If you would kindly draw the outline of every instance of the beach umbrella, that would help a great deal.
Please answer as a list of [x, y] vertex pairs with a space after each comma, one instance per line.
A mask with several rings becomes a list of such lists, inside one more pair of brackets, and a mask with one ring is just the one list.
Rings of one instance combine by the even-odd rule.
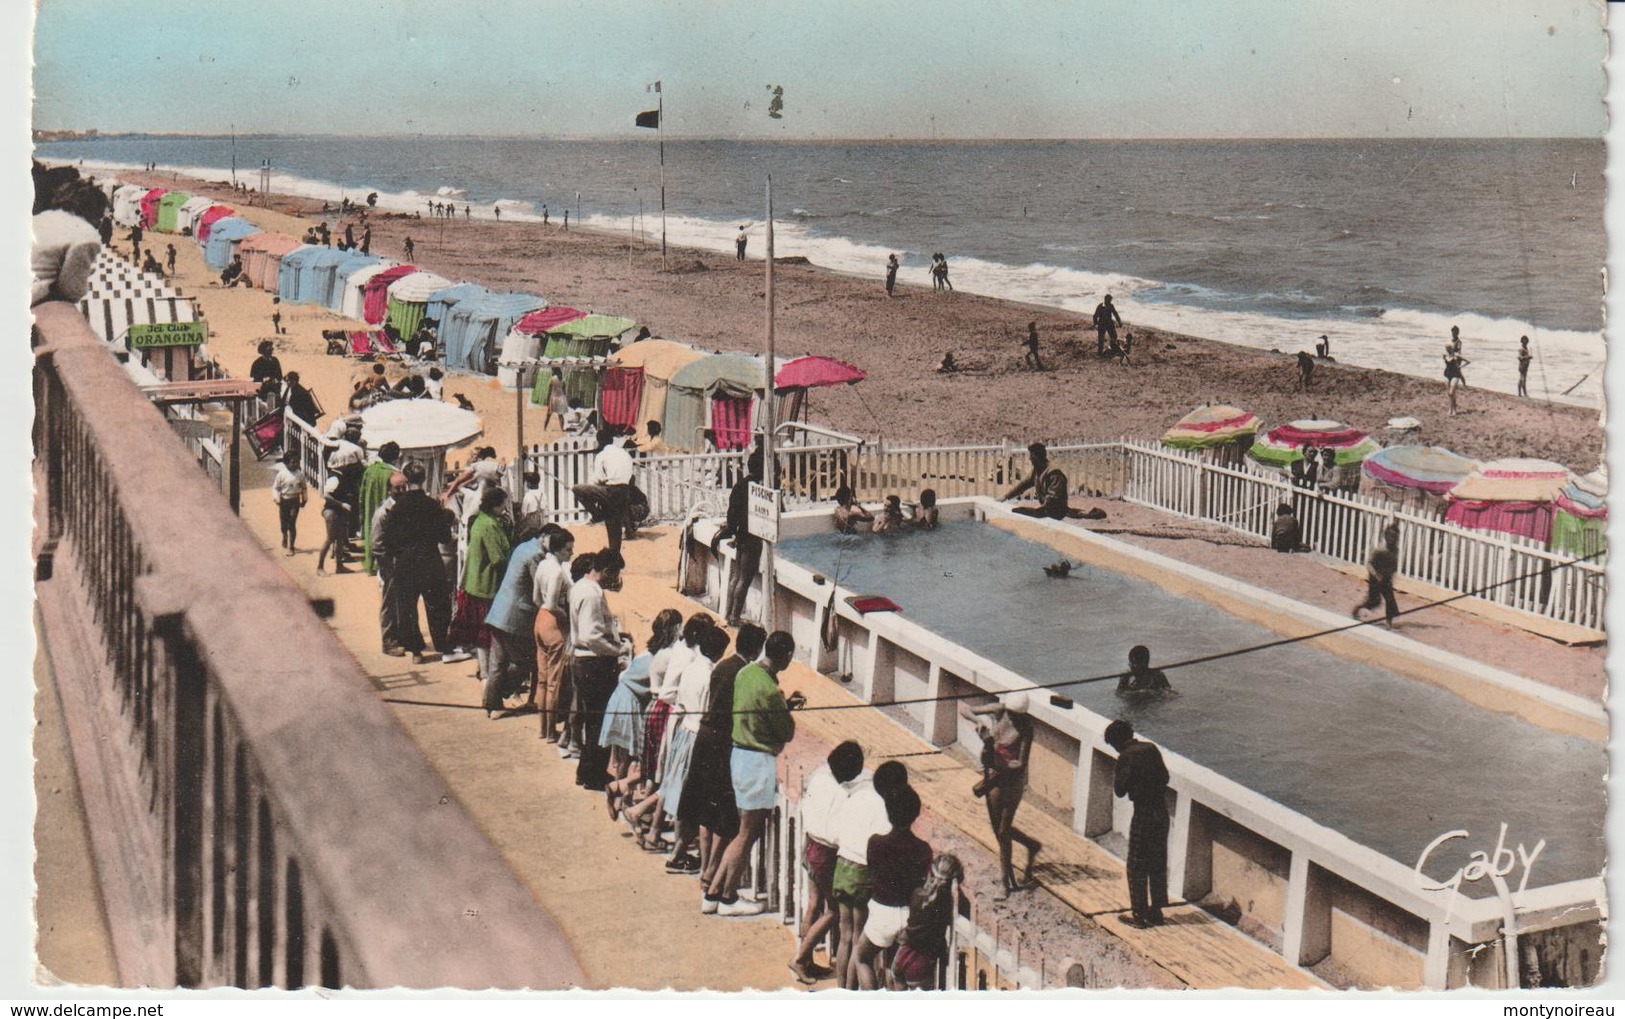
[[1550, 541], [1555, 502], [1573, 479], [1572, 472], [1562, 465], [1539, 459], [1513, 458], [1487, 462], [1448, 491], [1445, 521], [1472, 529], [1494, 531], [1530, 538], [1542, 544]]
[[465, 446], [483, 435], [483, 424], [475, 413], [442, 401], [415, 399], [395, 399], [372, 405], [361, 412], [363, 437], [373, 449], [392, 441], [399, 445], [405, 458], [419, 460], [428, 468], [427, 489], [436, 493], [442, 486], [445, 452]]
[[409, 340], [417, 331], [425, 315], [428, 300], [434, 294], [452, 285], [450, 281], [432, 272], [419, 271], [396, 280], [388, 286], [384, 323], [394, 327], [402, 340]]
[[804, 356], [786, 361], [775, 374], [774, 381], [775, 391], [781, 393], [789, 391], [840, 385], [856, 384], [866, 378], [866, 373], [851, 364], [826, 356]]
[[1336, 421], [1315, 419], [1295, 421], [1270, 430], [1255, 441], [1248, 455], [1262, 465], [1283, 471], [1302, 458], [1301, 448], [1306, 442], [1317, 449], [1329, 447], [1335, 451], [1335, 461], [1338, 467], [1356, 465], [1382, 447], [1367, 434]]
[[1215, 448], [1255, 435], [1262, 426], [1256, 415], [1232, 406], [1220, 404], [1208, 404], [1196, 408], [1182, 418], [1162, 436], [1161, 442], [1168, 447], [1189, 450], [1199, 450]]
[[1362, 474], [1376, 482], [1394, 488], [1419, 490], [1442, 496], [1478, 468], [1479, 462], [1436, 446], [1402, 445], [1376, 450], [1361, 463]]

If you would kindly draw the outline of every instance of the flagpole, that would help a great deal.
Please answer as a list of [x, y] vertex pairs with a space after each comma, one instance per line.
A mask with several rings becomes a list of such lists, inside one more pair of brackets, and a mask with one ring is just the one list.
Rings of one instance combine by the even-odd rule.
[[664, 177], [664, 160], [663, 137], [664, 124], [663, 103], [663, 93], [659, 93], [659, 86], [657, 83], [657, 93], [659, 97], [658, 110], [658, 121], [661, 204], [662, 230], [662, 270], [668, 269], [667, 260], [666, 203], [666, 191]]
[[[761, 419], [763, 423], [763, 485], [777, 491], [776, 462], [774, 447], [776, 420], [775, 387], [775, 336], [774, 239], [771, 177], [769, 173], [766, 184], [766, 340], [764, 403]], [[774, 546], [772, 542], [763, 542], [762, 557], [763, 579], [763, 628], [772, 633], [775, 621]]]

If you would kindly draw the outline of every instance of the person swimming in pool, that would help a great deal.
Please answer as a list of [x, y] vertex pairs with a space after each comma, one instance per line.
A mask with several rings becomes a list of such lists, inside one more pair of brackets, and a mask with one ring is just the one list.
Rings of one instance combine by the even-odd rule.
[[1121, 676], [1115, 692], [1119, 695], [1138, 699], [1173, 695], [1177, 693], [1171, 686], [1164, 672], [1150, 667], [1151, 653], [1146, 645], [1137, 645], [1129, 651], [1129, 671]]

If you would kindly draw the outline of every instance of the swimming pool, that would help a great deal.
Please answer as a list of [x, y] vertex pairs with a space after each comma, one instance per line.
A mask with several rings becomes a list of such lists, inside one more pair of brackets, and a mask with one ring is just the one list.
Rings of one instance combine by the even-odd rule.
[[[1530, 878], [1530, 887], [1597, 876], [1604, 864], [1606, 752], [1600, 744], [1467, 704], [1450, 692], [1331, 654], [1309, 641], [1169, 672], [1178, 697], [1137, 701], [1117, 697], [1112, 681], [1058, 687], [1086, 709], [1107, 717], [1124, 717], [1157, 743], [1397, 861], [1412, 865], [1435, 838], [1446, 831], [1495, 832], [1506, 822], [1509, 843], [1547, 841]], [[1279, 634], [1199, 600], [1181, 597], [1145, 580], [1084, 564], [1063, 579], [1046, 579], [1040, 567], [1057, 560], [1056, 549], [968, 519], [934, 531], [880, 535], [827, 533], [791, 538], [778, 545], [778, 555], [830, 578], [844, 589], [891, 597], [908, 619], [1039, 684], [1121, 672], [1132, 644], [1148, 644], [1156, 665], [1278, 640]], [[1429, 855], [1428, 874], [1442, 880], [1467, 862], [1468, 840], [1457, 840]], [[1492, 894], [1487, 882], [1465, 887], [1469, 895]]]

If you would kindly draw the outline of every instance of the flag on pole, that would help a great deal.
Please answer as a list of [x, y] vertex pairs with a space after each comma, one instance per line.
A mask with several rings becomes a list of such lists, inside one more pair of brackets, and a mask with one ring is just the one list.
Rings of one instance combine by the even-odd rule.
[[635, 119], [635, 126], [642, 128], [658, 129], [660, 126], [660, 110], [652, 110], [644, 112], [638, 114]]

